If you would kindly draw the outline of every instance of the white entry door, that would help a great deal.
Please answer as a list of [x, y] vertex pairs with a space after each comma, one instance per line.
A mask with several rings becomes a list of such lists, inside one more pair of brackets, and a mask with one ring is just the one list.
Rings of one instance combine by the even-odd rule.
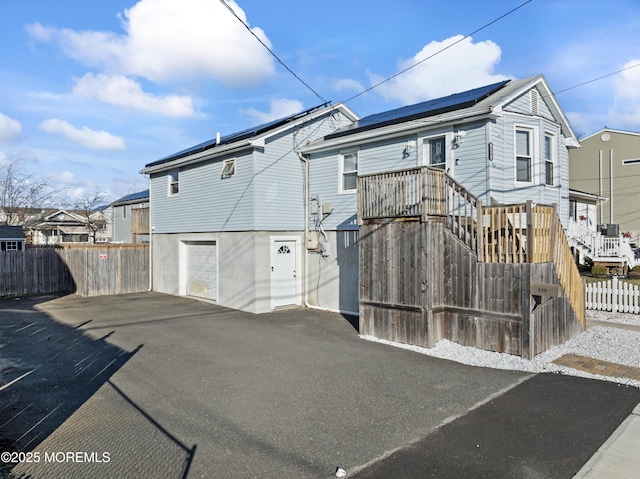
[[217, 250], [215, 242], [191, 242], [187, 244], [187, 257], [186, 274], [187, 284], [186, 291], [187, 295], [213, 300], [217, 300]]
[[273, 241], [272, 246], [272, 303], [274, 308], [278, 307], [296, 305], [296, 241]]

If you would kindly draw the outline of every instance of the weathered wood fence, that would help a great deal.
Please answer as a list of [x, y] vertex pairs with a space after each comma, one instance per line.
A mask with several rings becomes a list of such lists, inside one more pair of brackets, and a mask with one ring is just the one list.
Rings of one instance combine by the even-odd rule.
[[586, 308], [594, 310], [640, 314], [640, 288], [636, 285], [621, 281], [616, 276], [611, 280], [594, 283], [588, 283], [586, 286]]
[[527, 204], [485, 206], [442, 170], [422, 167], [398, 172], [358, 177], [358, 217], [360, 228], [360, 322], [362, 333], [406, 343], [430, 347], [441, 339], [449, 339], [467, 345], [531, 357], [578, 334], [584, 324], [584, 288], [555, 207]]
[[6, 297], [67, 292], [75, 293], [84, 296], [95, 296], [139, 292], [148, 290], [149, 280], [149, 245], [136, 245], [112, 244], [92, 245], [70, 245], [51, 247], [30, 247], [22, 251], [12, 251], [0, 252], [0, 297]]

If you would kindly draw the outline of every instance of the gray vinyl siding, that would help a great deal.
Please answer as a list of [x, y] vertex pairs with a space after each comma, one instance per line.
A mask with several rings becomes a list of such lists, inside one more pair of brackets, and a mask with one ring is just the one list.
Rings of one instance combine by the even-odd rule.
[[530, 93], [531, 92], [527, 91], [516, 98], [504, 106], [502, 110], [513, 112], [527, 114], [531, 114], [531, 108]]
[[[460, 147], [454, 150], [454, 158], [455, 164], [453, 168], [453, 175], [455, 180], [476, 197], [480, 199], [486, 204], [488, 203], [486, 195], [487, 191], [488, 176], [490, 172], [487, 167], [488, 163], [487, 155], [488, 147], [488, 138], [487, 128], [484, 122], [465, 125], [460, 127], [466, 134]], [[457, 126], [453, 131], [458, 131]]]
[[[294, 143], [299, 146], [330, 133], [350, 121], [341, 113], [336, 112], [315, 119], [299, 128], [288, 130], [266, 140], [264, 148], [248, 149], [242, 153], [204, 161], [180, 168], [179, 179], [179, 195], [168, 196], [169, 171], [151, 174], [151, 196], [153, 204], [151, 211], [151, 223], [156, 233], [217, 232], [248, 231], [302, 231], [304, 224], [304, 165], [295, 152]], [[236, 158], [235, 174], [228, 178], [221, 178], [220, 174], [224, 160]]]
[[[310, 187], [309, 192], [311, 196], [317, 195], [321, 203], [332, 205], [332, 213], [323, 221], [323, 229], [328, 230], [352, 230], [357, 229], [356, 215], [357, 211], [356, 194], [352, 193], [339, 193], [340, 183], [340, 152], [345, 151], [353, 151], [355, 148], [345, 148], [341, 150], [314, 154], [310, 158]], [[362, 175], [411, 168], [417, 166], [417, 143], [408, 156], [403, 157], [408, 140], [416, 140], [416, 135], [408, 135], [399, 138], [363, 145], [356, 149], [358, 153], [358, 174]]]
[[294, 138], [294, 129], [283, 132], [267, 141], [264, 151], [255, 151], [255, 193], [256, 229], [262, 231], [302, 231], [304, 227], [304, 164], [300, 159], [294, 149], [294, 140], [297, 147], [333, 132], [341, 122], [328, 114], [306, 125], [297, 131]]
[[[254, 229], [254, 205], [253, 188], [247, 187], [251, 182], [255, 174], [253, 156], [250, 152], [207, 161], [181, 168], [179, 175], [179, 195], [168, 196], [168, 181], [169, 172], [156, 173], [151, 176], [151, 222], [155, 233], [169, 233], [223, 231], [242, 231]], [[220, 174], [224, 160], [236, 158], [236, 174], [228, 178], [221, 178]]]
[[129, 243], [132, 241], [131, 222], [131, 205], [122, 205], [113, 207], [113, 218], [112, 241], [117, 242]]
[[[310, 197], [316, 197], [321, 204], [331, 204], [332, 212], [323, 223], [323, 228], [327, 230], [344, 229], [357, 229], [357, 223], [355, 216], [357, 211], [356, 194], [351, 193], [345, 194], [339, 194], [339, 151], [313, 154], [310, 159], [310, 181], [309, 191]], [[360, 158], [358, 158], [359, 168], [361, 164]]]

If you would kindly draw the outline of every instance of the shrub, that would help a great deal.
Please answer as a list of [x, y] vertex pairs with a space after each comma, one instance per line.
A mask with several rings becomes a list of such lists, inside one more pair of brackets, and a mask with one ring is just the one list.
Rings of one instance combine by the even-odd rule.
[[603, 276], [607, 275], [609, 271], [607, 267], [602, 265], [594, 265], [591, 270], [591, 273], [596, 276]]
[[612, 275], [620, 275], [621, 273], [620, 269], [618, 267], [614, 267], [610, 269], [609, 272]]
[[632, 268], [631, 267], [631, 272], [633, 272], [640, 273], [640, 265], [637, 265]]

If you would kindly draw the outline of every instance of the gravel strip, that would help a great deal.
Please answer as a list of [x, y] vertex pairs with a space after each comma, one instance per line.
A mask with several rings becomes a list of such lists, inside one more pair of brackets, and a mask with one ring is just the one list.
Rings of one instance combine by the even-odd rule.
[[[535, 373], [550, 372], [609, 381], [640, 388], [640, 381], [591, 374], [551, 363], [557, 358], [570, 353], [634, 367], [640, 367], [640, 332], [619, 329], [612, 327], [594, 327], [585, 331], [578, 336], [537, 356], [531, 360], [526, 360], [517, 356], [468, 347], [446, 340], [439, 341], [434, 348], [430, 349], [383, 340], [368, 336], [360, 336], [364, 339], [391, 345], [431, 356], [454, 361], [469, 365], [492, 368], [523, 371]], [[640, 324], [640, 323], [624, 323], [626, 324]]]
[[586, 317], [587, 321], [599, 321], [616, 323], [629, 325], [633, 325], [640, 326], [640, 315], [636, 314], [626, 313], [614, 313], [606, 311], [602, 311], [586, 310]]

